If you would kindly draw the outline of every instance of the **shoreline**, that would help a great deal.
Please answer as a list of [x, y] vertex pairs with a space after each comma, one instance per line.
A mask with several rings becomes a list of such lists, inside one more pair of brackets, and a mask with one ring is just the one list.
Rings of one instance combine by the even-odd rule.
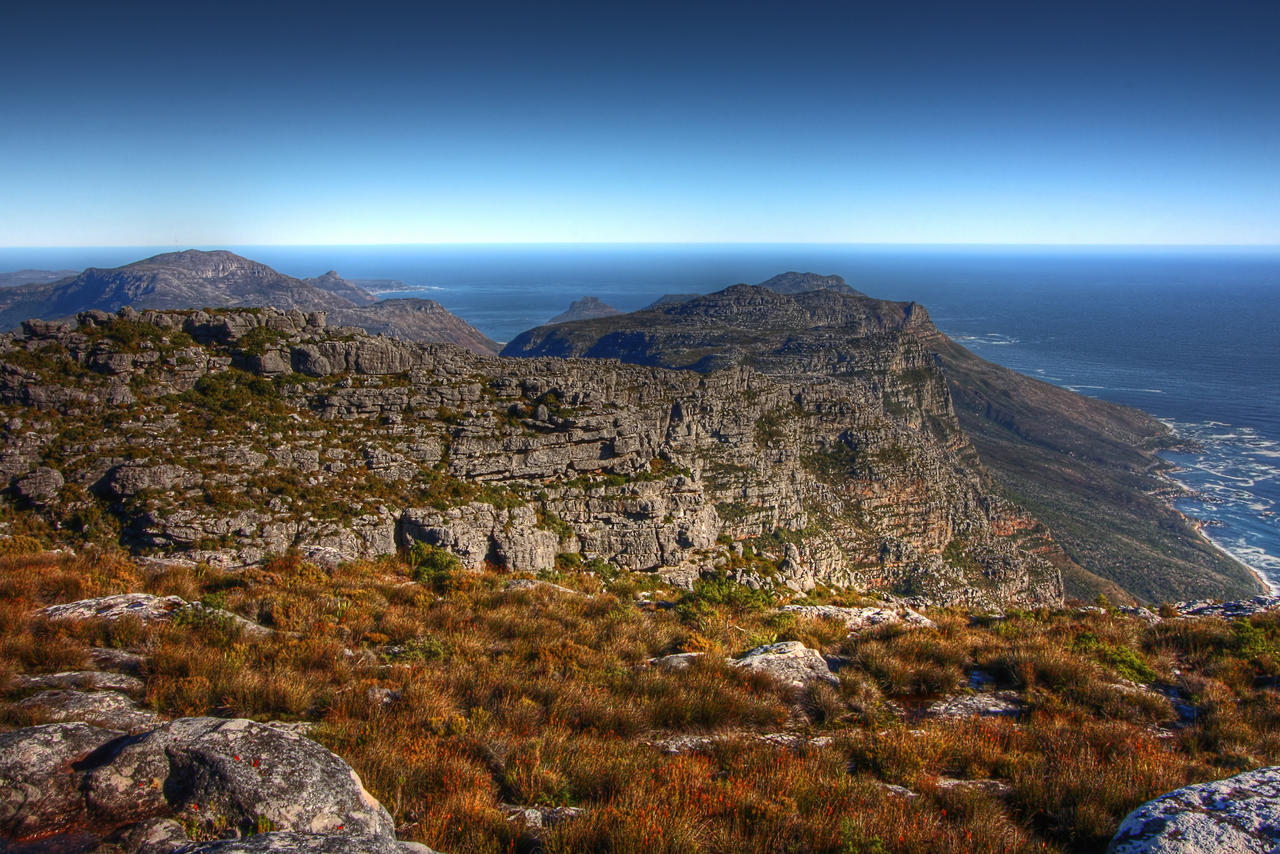
[[[1280, 595], [1280, 583], [1272, 582], [1259, 570], [1234, 553], [1224, 545], [1205, 532], [1206, 521], [1188, 515], [1175, 506], [1177, 497], [1170, 497], [1163, 494], [1158, 496], [1164, 500], [1169, 509], [1183, 518], [1201, 539], [1214, 549], [1245, 569], [1253, 578], [1264, 595]], [[1160, 451], [1173, 449], [1174, 444], [1187, 442], [1177, 432], [1173, 425], [1167, 421], [1151, 415], [1168, 430], [1168, 438], [1173, 439], [1173, 443], [1163, 445], [1153, 450], [1160, 463], [1152, 468], [1152, 473], [1162, 481], [1168, 483], [1182, 496], [1193, 497], [1197, 494], [1193, 489], [1175, 478], [1172, 473], [1181, 469], [1178, 465], [1159, 456]]]

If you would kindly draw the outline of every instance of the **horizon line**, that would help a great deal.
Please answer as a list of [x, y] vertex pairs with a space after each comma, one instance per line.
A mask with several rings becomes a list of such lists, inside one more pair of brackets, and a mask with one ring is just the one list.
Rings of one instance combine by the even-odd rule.
[[592, 241], [514, 241], [476, 240], [474, 241], [279, 243], [240, 243], [232, 241], [214, 244], [172, 243], [52, 244], [0, 245], [0, 250], [97, 249], [164, 249], [187, 250], [213, 246], [234, 246], [242, 248], [336, 248], [359, 247], [380, 248], [399, 247], [502, 247], [641, 246], [815, 246], [919, 248], [1046, 248], [1151, 249], [1280, 249], [1280, 243], [1155, 243], [1093, 242], [968, 242], [952, 241], [930, 242], [922, 241], [880, 242], [858, 241]]

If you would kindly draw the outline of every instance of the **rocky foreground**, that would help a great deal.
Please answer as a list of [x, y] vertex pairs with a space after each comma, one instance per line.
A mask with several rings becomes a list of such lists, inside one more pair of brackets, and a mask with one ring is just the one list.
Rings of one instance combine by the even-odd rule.
[[224, 570], [173, 563], [136, 564], [115, 553], [18, 554], [32, 545], [8, 538], [0, 574], [0, 850], [157, 854], [282, 851], [385, 854], [416, 851], [592, 850], [771, 851], [784, 842], [807, 851], [997, 852], [1072, 851], [1159, 852], [1266, 851], [1280, 842], [1279, 750], [1280, 598], [1115, 609], [1099, 606], [996, 613], [927, 608], [870, 596], [773, 595], [720, 578], [681, 592], [644, 573], [565, 571], [539, 578], [467, 571], [432, 554], [327, 568], [290, 557], [256, 569]]

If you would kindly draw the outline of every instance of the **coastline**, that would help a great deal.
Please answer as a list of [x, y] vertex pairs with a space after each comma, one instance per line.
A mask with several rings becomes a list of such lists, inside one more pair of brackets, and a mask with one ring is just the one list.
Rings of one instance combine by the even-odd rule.
[[1168, 508], [1185, 520], [1195, 533], [1208, 545], [1246, 570], [1258, 585], [1263, 595], [1280, 595], [1280, 583], [1272, 582], [1259, 570], [1244, 560], [1205, 531], [1206, 525], [1204, 520], [1188, 515], [1175, 505], [1179, 497], [1195, 498], [1197, 494], [1195, 490], [1175, 478], [1173, 473], [1182, 470], [1176, 463], [1159, 456], [1160, 451], [1173, 450], [1176, 446], [1193, 447], [1195, 443], [1180, 436], [1172, 423], [1153, 415], [1167, 430], [1167, 438], [1172, 441], [1162, 444], [1154, 450], [1159, 461], [1150, 472], [1172, 488], [1168, 491], [1161, 490], [1155, 495], [1165, 502]]

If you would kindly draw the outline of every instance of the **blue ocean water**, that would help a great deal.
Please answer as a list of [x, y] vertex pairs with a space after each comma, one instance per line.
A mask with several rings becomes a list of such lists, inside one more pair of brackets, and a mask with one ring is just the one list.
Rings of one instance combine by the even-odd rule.
[[[1178, 504], [1185, 513], [1206, 522], [1205, 534], [1274, 583], [1280, 584], [1280, 270], [1280, 249], [985, 247], [888, 247], [808, 245], [469, 246], [231, 247], [236, 251], [295, 276], [314, 276], [333, 268], [348, 278], [401, 280], [412, 286], [399, 294], [434, 298], [499, 342], [564, 311], [571, 300], [592, 294], [625, 311], [640, 308], [667, 293], [705, 293], [739, 282], [757, 282], [786, 269], [841, 274], [856, 288], [876, 297], [922, 302], [942, 330], [990, 360], [1092, 396], [1139, 407], [1170, 423], [1180, 435], [1199, 444], [1198, 451], [1168, 455], [1182, 469], [1174, 475], [1196, 494]], [[0, 249], [0, 270], [119, 265], [163, 249], [113, 248], [109, 249]]]

